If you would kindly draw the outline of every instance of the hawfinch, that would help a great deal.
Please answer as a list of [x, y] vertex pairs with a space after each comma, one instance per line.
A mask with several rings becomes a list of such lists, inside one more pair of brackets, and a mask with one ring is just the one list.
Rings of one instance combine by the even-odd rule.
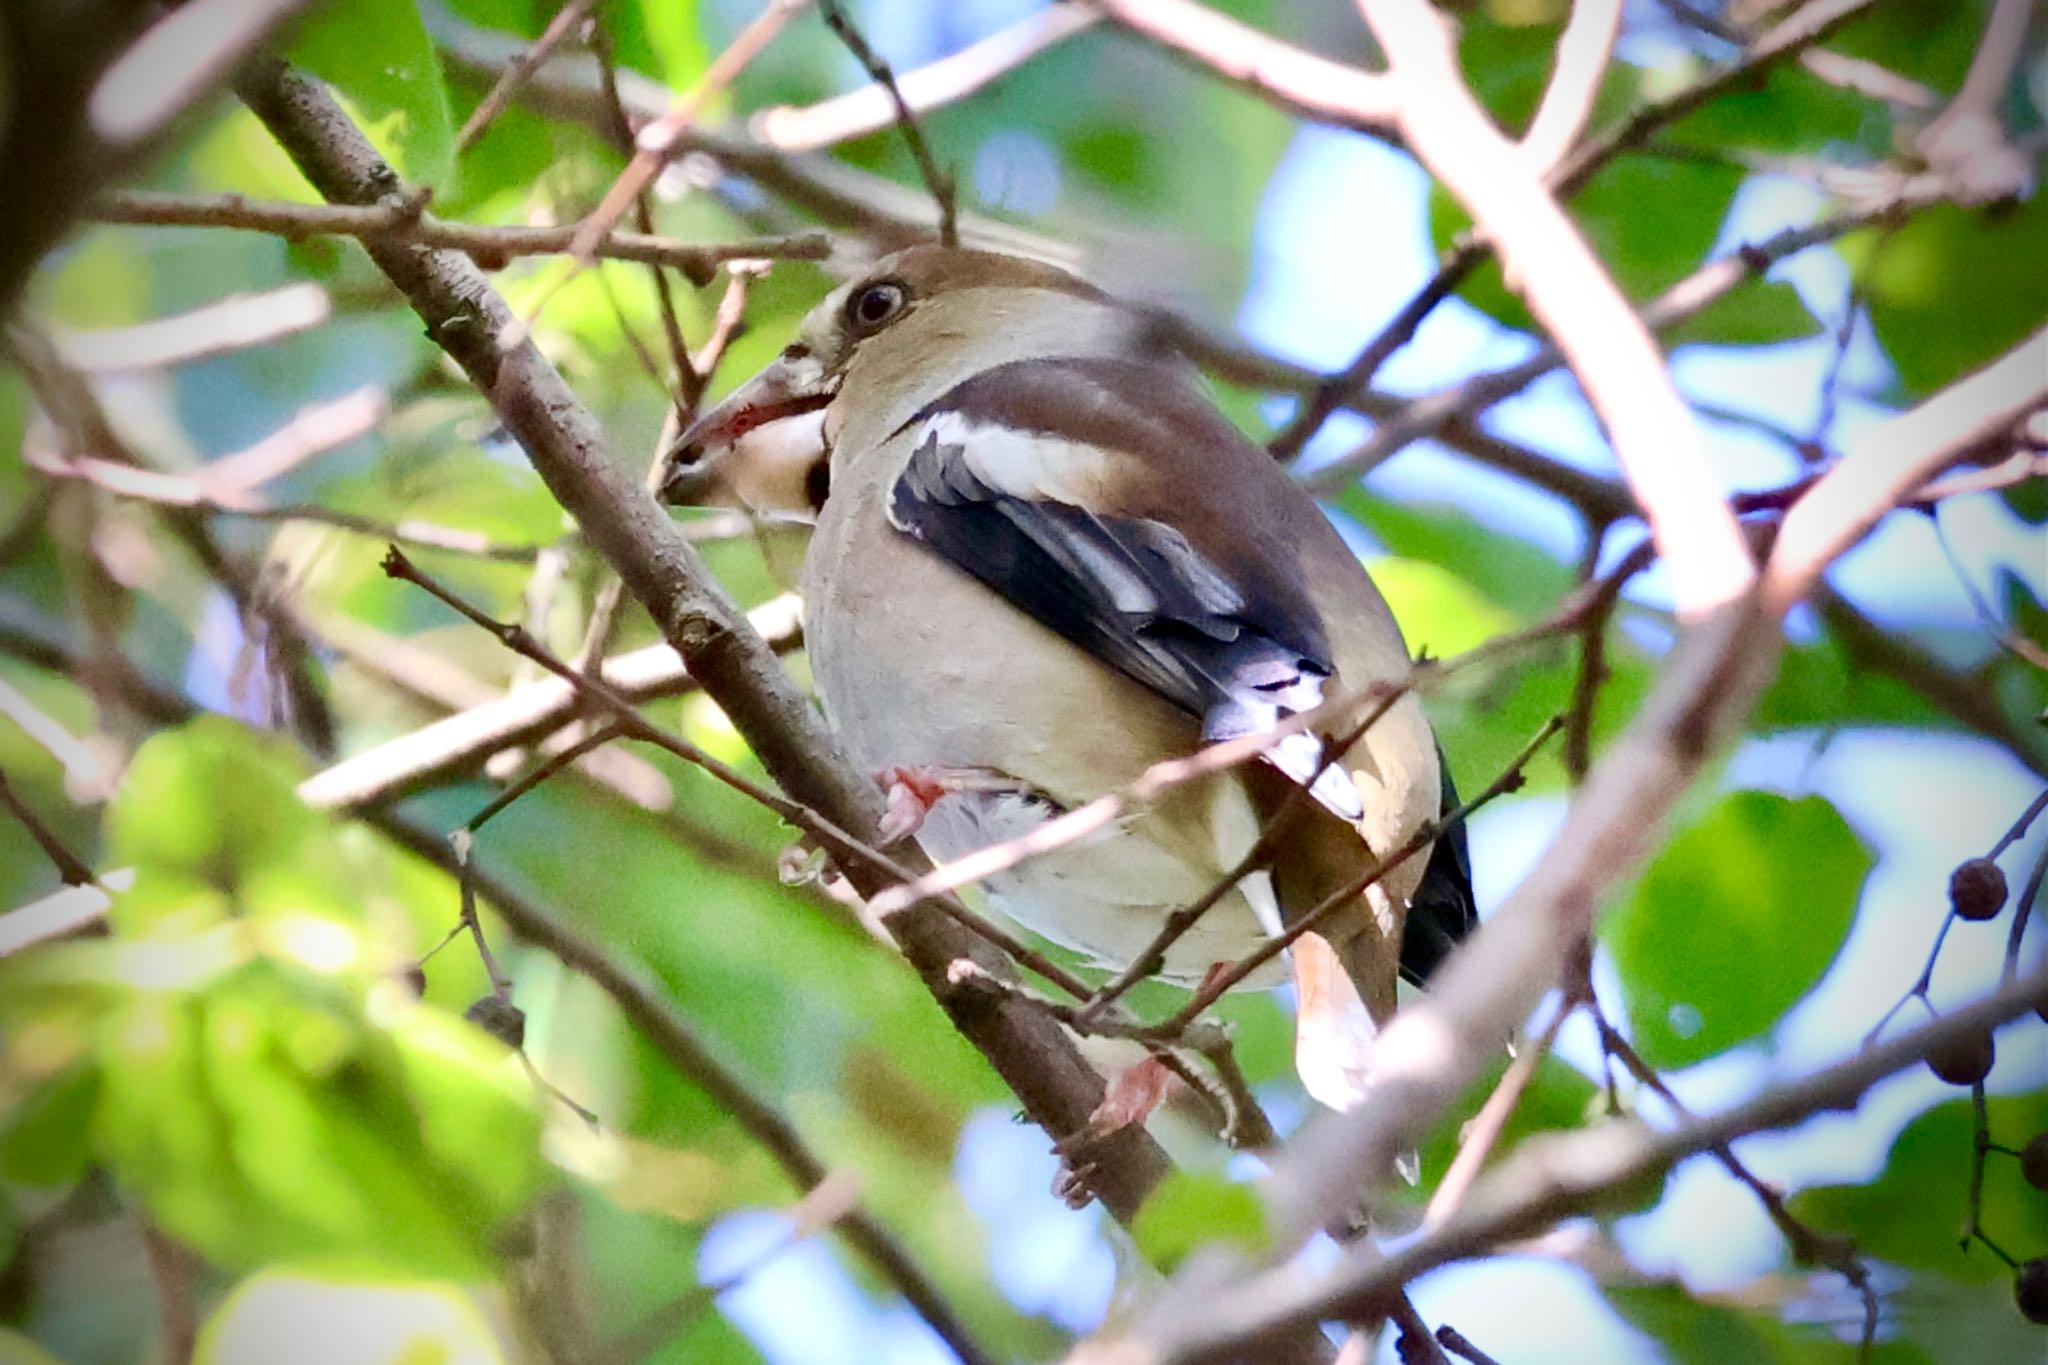
[[[891, 256], [817, 306], [776, 361], [683, 433], [666, 497], [815, 522], [802, 573], [808, 650], [827, 716], [855, 762], [922, 795], [917, 841], [940, 862], [1027, 833], [1063, 812], [1129, 783], [1149, 766], [1404, 676], [1411, 658], [1386, 604], [1339, 534], [1285, 471], [1219, 414], [1146, 319], [1061, 269], [1003, 255], [920, 245]], [[1444, 811], [1451, 791], [1421, 707], [1404, 696], [1334, 762], [1322, 763], [1324, 741], [1353, 731], [1364, 701], [1272, 746], [1262, 760], [1183, 786], [1092, 838], [1026, 860], [986, 882], [986, 895], [1011, 918], [1108, 966], [1133, 961], [1173, 910], [1199, 897], [1243, 857], [1294, 784], [1311, 785], [1270, 858], [1172, 946], [1162, 975], [1186, 983], [1240, 957]], [[1401, 866], [1289, 952], [1298, 997], [1297, 1066], [1308, 1092], [1334, 1109], [1355, 1103], [1368, 1044], [1394, 1007], [1399, 976], [1421, 979], [1475, 920], [1464, 847], [1456, 833]], [[1277, 985], [1277, 964], [1247, 984]]]

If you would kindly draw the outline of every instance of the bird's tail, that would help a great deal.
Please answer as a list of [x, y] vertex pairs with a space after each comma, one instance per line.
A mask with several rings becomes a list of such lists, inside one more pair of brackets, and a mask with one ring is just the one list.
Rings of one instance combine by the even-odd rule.
[[1297, 997], [1296, 1063], [1303, 1085], [1313, 1099], [1334, 1110], [1347, 1111], [1362, 1101], [1365, 1091], [1366, 1063], [1378, 1026], [1337, 949], [1319, 933], [1304, 933], [1290, 949]]
[[[1381, 1022], [1366, 1003], [1340, 951], [1319, 933], [1307, 932], [1294, 943], [1291, 954], [1297, 997], [1296, 1067], [1305, 1089], [1316, 1102], [1343, 1113], [1364, 1103], [1368, 1093], [1368, 1059]], [[1395, 1160], [1396, 1173], [1411, 1186], [1420, 1180], [1419, 1156], [1407, 1151]]]

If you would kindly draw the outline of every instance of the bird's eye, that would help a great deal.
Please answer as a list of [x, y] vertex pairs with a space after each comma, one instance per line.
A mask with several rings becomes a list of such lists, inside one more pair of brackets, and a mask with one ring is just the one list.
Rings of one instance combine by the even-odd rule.
[[907, 293], [901, 285], [891, 281], [883, 281], [864, 286], [850, 296], [846, 306], [846, 318], [855, 330], [865, 333], [876, 330], [896, 316], [907, 303]]

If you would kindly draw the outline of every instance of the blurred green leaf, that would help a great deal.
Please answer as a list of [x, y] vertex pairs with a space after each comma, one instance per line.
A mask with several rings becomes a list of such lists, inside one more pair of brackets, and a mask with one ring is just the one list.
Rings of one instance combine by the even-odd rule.
[[65, 1365], [62, 1361], [35, 1341], [8, 1327], [0, 1327], [0, 1365]]
[[[2009, 1281], [2010, 1271], [1982, 1245], [1963, 1250], [1957, 1239], [1966, 1211], [1975, 1128], [1971, 1101], [1961, 1098], [1937, 1105], [1914, 1118], [1895, 1138], [1881, 1172], [1869, 1182], [1818, 1186], [1799, 1191], [1789, 1202], [1793, 1214], [1821, 1229], [1851, 1236], [1864, 1254], [1907, 1268], [1928, 1270], [1967, 1284]], [[1982, 1204], [1985, 1233], [2016, 1256], [2027, 1257], [2048, 1251], [2048, 1198], [2024, 1183], [2017, 1160], [1994, 1152], [1986, 1158]], [[1986, 1104], [1991, 1140], [2017, 1149], [2048, 1128], [2048, 1090], [2017, 1096], [1990, 1096]], [[2009, 1047], [2039, 1025], [2030, 1019], [2000, 1035]]]
[[454, 170], [454, 134], [439, 56], [422, 22], [419, 7], [410, 0], [337, 0], [319, 7], [297, 33], [289, 58], [333, 85], [352, 106], [367, 135], [409, 180], [438, 187], [448, 183]]
[[[1947, 204], [1935, 206], [1897, 227], [1850, 236], [1839, 245], [1863, 289], [1873, 328], [1909, 395], [1924, 397], [1999, 356], [2033, 332], [2048, 313], [2048, 253], [2035, 249], [2048, 235], [2048, 193], [2037, 193], [2021, 206], [1978, 211]], [[1990, 260], [2001, 263], [1997, 270], [1984, 268]]]
[[69, 1185], [81, 1177], [92, 1159], [87, 1133], [97, 1099], [98, 1075], [91, 1067], [74, 1066], [34, 1087], [0, 1118], [0, 1178], [25, 1185], [44, 1188]]
[[1780, 282], [1748, 279], [1710, 303], [1697, 314], [1672, 330], [1664, 339], [1667, 347], [1697, 342], [1735, 346], [1762, 346], [1807, 339], [1821, 334], [1823, 327], [1793, 286]]
[[1729, 794], [1702, 819], [1677, 834], [1648, 868], [1626, 902], [1603, 922], [1602, 933], [1623, 984], [1632, 1038], [1649, 1064], [1666, 1069], [1690, 1065], [1762, 1035], [1820, 978], [1845, 940], [1873, 856], [1830, 804], [1817, 796], [1793, 800], [1769, 793], [1748, 791]]
[[108, 1017], [101, 1032], [99, 1094], [93, 1122], [94, 1148], [121, 1181], [139, 1194], [161, 1226], [221, 1266], [235, 1268], [288, 1259], [464, 1280], [490, 1276], [507, 1222], [539, 1187], [542, 1173], [533, 1090], [493, 1044], [431, 1007], [379, 1003], [375, 1014], [333, 982], [258, 961], [194, 993], [142, 991]]
[[1270, 1235], [1261, 1197], [1253, 1187], [1232, 1181], [1220, 1174], [1182, 1169], [1172, 1173], [1148, 1196], [1132, 1227], [1133, 1236], [1149, 1263], [1170, 1274], [1189, 1253], [1206, 1244], [1229, 1243], [1253, 1255], [1267, 1250]]
[[1388, 556], [1372, 559], [1365, 565], [1395, 615], [1412, 652], [1440, 658], [1455, 656], [1518, 626], [1513, 614], [1487, 600], [1463, 578], [1434, 562]]
[[1917, 0], [1910, 5], [1876, 7], [1843, 25], [1827, 42], [1827, 48], [1873, 62], [1949, 94], [1959, 88], [1982, 33], [1993, 0]]
[[1821, 80], [1796, 62], [1780, 62], [1755, 79], [1743, 82], [1658, 133], [1660, 144], [1694, 148], [1711, 155], [1726, 155], [1730, 148], [1745, 148], [1784, 155], [1820, 152], [1841, 143], [1876, 142], [1875, 151], [1886, 150], [1875, 134], [1889, 131], [1889, 122], [1877, 102]]
[[[1544, 1057], [1496, 1140], [1491, 1161], [1495, 1163], [1528, 1138], [1544, 1133], [1570, 1131], [1583, 1127], [1593, 1119], [1604, 1100], [1595, 1083], [1553, 1053]], [[1499, 1083], [1512, 1061], [1502, 1050], [1419, 1147], [1421, 1184], [1393, 1186], [1394, 1196], [1419, 1205], [1427, 1201], [1451, 1165], [1464, 1139], [1463, 1129]]]
[[[1752, 1309], [1693, 1296], [1682, 1285], [1667, 1283], [1635, 1284], [1610, 1283], [1603, 1287], [1604, 1296], [1621, 1317], [1656, 1342], [1666, 1365], [1724, 1365], [1738, 1361], [1748, 1365], [1825, 1365], [1842, 1359], [1845, 1348], [1840, 1329], [1784, 1321], [1767, 1309]], [[1868, 1357], [1872, 1365], [1927, 1365], [1928, 1356], [1906, 1340], [1891, 1339], [1877, 1342]]]
[[189, 930], [227, 912], [225, 899], [257, 877], [284, 874], [317, 878], [338, 876], [326, 821], [299, 802], [294, 789], [302, 763], [282, 738], [259, 736], [223, 717], [204, 717], [178, 729], [158, 733], [139, 749], [107, 814], [108, 852], [113, 863], [137, 869], [136, 890], [117, 898], [109, 916], [117, 931], [136, 934], [165, 926]]
[[1555, 607], [1572, 585], [1571, 569], [1548, 551], [1532, 543], [1488, 528], [1467, 512], [1447, 504], [1410, 504], [1373, 496], [1356, 485], [1333, 500], [1338, 510], [1358, 521], [1394, 555], [1430, 563], [1457, 574], [1490, 601], [1529, 622]]

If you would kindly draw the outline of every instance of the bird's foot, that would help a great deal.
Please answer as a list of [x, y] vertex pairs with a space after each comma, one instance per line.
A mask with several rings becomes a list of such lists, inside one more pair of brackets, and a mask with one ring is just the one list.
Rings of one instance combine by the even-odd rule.
[[874, 777], [885, 793], [885, 811], [879, 830], [879, 843], [885, 847], [917, 833], [934, 806], [947, 795], [961, 792], [1010, 790], [1017, 786], [1015, 780], [988, 769], [924, 764], [890, 766], [879, 771]]
[[1053, 1192], [1072, 1208], [1084, 1208], [1093, 1197], [1088, 1178], [1097, 1165], [1092, 1155], [1101, 1143], [1132, 1124], [1142, 1125], [1163, 1101], [1174, 1076], [1157, 1057], [1149, 1056], [1110, 1077], [1104, 1096], [1080, 1130], [1055, 1145], [1062, 1160], [1053, 1180]]

